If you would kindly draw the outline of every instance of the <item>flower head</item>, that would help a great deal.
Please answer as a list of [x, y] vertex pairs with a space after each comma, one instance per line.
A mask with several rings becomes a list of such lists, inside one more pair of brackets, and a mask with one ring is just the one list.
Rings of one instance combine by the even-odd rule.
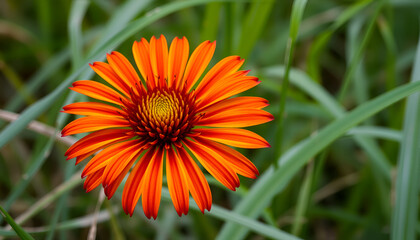
[[76, 81], [70, 89], [103, 102], [82, 102], [70, 104], [64, 107], [64, 112], [86, 116], [70, 122], [62, 131], [63, 136], [88, 132], [92, 132], [71, 146], [66, 153], [68, 159], [76, 158], [76, 164], [97, 153], [86, 165], [81, 176], [85, 179], [84, 187], [88, 192], [102, 184], [107, 198], [111, 198], [127, 174], [130, 173], [123, 189], [122, 205], [126, 214], [132, 214], [141, 195], [144, 213], [149, 218], [157, 218], [161, 195], [163, 167], [165, 161], [168, 188], [175, 208], [179, 215], [188, 213], [190, 192], [202, 212], [211, 208], [212, 200], [209, 186], [196, 160], [214, 177], [229, 189], [234, 190], [240, 185], [238, 174], [254, 179], [259, 173], [255, 166], [243, 155], [229, 146], [244, 148], [260, 148], [270, 146], [261, 136], [241, 128], [260, 124], [273, 120], [273, 115], [261, 109], [268, 105], [267, 100], [257, 97], [232, 97], [259, 84], [258, 78], [247, 75], [249, 71], [238, 71], [244, 61], [237, 56], [226, 57], [209, 70], [199, 82], [215, 51], [215, 42], [206, 41], [199, 45], [189, 57], [189, 45], [186, 38], [174, 38], [168, 51], [166, 38], [162, 36], [157, 39], [153, 36], [149, 42], [144, 39], [133, 44], [133, 55], [142, 80], [127, 59], [121, 54], [115, 51], [107, 55], [108, 63], [96, 62], [90, 65], [93, 70], [107, 82], [110, 86], [95, 81], [85, 80]]

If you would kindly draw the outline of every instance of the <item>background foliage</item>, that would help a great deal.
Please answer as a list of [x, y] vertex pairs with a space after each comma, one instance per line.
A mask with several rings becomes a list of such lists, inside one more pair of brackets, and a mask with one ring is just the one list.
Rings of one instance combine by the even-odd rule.
[[[420, 2], [416, 0], [358, 0], [276, 1], [272, 0], [226, 1], [199, 0], [157, 1], [144, 0], [110, 1], [94, 0], [24, 1], [1, 0], [0, 6], [0, 129], [0, 238], [49, 239], [111, 238], [116, 239], [243, 239], [275, 238], [280, 239], [415, 239], [420, 236], [418, 217], [420, 170], [420, 98], [420, 52], [419, 29]], [[83, 100], [83, 96], [71, 92], [66, 88], [77, 79], [99, 79], [87, 65], [94, 61], [103, 61], [107, 52], [118, 50], [131, 59], [131, 45], [133, 41], [163, 34], [170, 40], [176, 36], [187, 36], [192, 49], [205, 40], [217, 40], [217, 47], [211, 65], [228, 55], [238, 55], [246, 59], [244, 68], [260, 78], [261, 84], [244, 94], [266, 97], [271, 102], [267, 110], [276, 116], [276, 120], [252, 129], [266, 138], [274, 146], [270, 149], [242, 151], [260, 170], [261, 176], [255, 180], [241, 178], [241, 187], [235, 192], [229, 191], [209, 176], [214, 204], [211, 211], [201, 215], [194, 203], [188, 215], [179, 219], [173, 207], [165, 187], [158, 219], [154, 221], [145, 218], [139, 205], [131, 219], [121, 209], [121, 191], [110, 200], [104, 201], [99, 189], [86, 194], [82, 188], [79, 169], [83, 166], [74, 167], [74, 160], [65, 161], [64, 152], [75, 139], [55, 136], [72, 117], [59, 112], [64, 104]]]

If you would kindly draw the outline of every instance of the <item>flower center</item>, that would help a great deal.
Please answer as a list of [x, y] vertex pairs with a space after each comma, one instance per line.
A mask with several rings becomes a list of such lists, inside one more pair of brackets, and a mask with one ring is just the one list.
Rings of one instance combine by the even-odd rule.
[[157, 88], [149, 92], [146, 90], [139, 90], [138, 93], [132, 93], [132, 102], [124, 102], [122, 106], [126, 113], [126, 119], [130, 122], [132, 130], [141, 138], [151, 145], [160, 145], [169, 148], [172, 144], [178, 147], [182, 147], [181, 140], [191, 134], [190, 132], [196, 122], [202, 115], [196, 113], [194, 105], [195, 102], [193, 93], [184, 93], [171, 89], [163, 88], [159, 89]]
[[161, 95], [159, 96], [155, 96], [157, 97], [149, 102], [149, 106], [153, 115], [159, 120], [164, 120], [168, 119], [171, 114], [172, 109], [172, 105], [170, 99], [165, 95]]

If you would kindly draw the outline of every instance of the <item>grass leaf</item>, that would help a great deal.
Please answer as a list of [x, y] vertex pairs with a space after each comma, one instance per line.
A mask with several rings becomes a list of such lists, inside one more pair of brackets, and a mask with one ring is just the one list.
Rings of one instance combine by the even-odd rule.
[[4, 208], [0, 206], [0, 211], [1, 215], [9, 224], [14, 230], [21, 239], [26, 240], [33, 240], [34, 238], [25, 231], [23, 230], [21, 226], [18, 225], [8, 213], [7, 211], [3, 209]]
[[[391, 228], [391, 239], [395, 240], [400, 239], [408, 239], [406, 240], [416, 239], [416, 229], [418, 213], [418, 196], [420, 184], [420, 153], [419, 149], [420, 143], [420, 95], [417, 93], [408, 98], [404, 116], [404, 123], [398, 163], [398, 170], [396, 184], [396, 202], [393, 212], [393, 216]], [[413, 68], [411, 83], [420, 83], [420, 39], [418, 40], [417, 52]]]

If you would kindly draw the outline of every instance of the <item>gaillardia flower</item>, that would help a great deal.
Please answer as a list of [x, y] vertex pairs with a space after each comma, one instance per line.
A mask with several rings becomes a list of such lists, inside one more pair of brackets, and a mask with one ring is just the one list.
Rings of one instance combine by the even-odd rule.
[[199, 82], [215, 51], [215, 42], [206, 41], [199, 45], [189, 57], [189, 45], [186, 38], [175, 38], [168, 49], [166, 38], [162, 36], [158, 39], [152, 36], [150, 43], [144, 39], [139, 42], [134, 42], [132, 50], [137, 67], [143, 79], [141, 79], [132, 65], [123, 55], [115, 51], [107, 55], [108, 63], [96, 62], [89, 66], [111, 86], [89, 80], [76, 81], [69, 89], [104, 102], [81, 102], [66, 105], [63, 112], [86, 116], [70, 122], [62, 131], [63, 136], [81, 133], [92, 132], [71, 146], [66, 153], [67, 159], [76, 158], [76, 164], [96, 153], [83, 170], [84, 188], [88, 192], [102, 184], [106, 195], [110, 199], [132, 167], [123, 190], [122, 205], [126, 214], [132, 215], [140, 196], [145, 216], [156, 219], [161, 197], [163, 169], [166, 169], [167, 183], [172, 201], [179, 216], [189, 213], [189, 192], [203, 213], [211, 208], [212, 198], [209, 186], [196, 160], [214, 177], [229, 189], [234, 190], [241, 185], [237, 174], [254, 179], [259, 173], [255, 166], [243, 155], [229, 146], [244, 148], [259, 148], [270, 147], [266, 140], [254, 133], [240, 128], [264, 123], [274, 119], [271, 114], [261, 109], [268, 105], [267, 100], [257, 97], [232, 97], [259, 84], [258, 78], [247, 75], [249, 71], [238, 71], [244, 61], [237, 56], [226, 57], [209, 70]]

